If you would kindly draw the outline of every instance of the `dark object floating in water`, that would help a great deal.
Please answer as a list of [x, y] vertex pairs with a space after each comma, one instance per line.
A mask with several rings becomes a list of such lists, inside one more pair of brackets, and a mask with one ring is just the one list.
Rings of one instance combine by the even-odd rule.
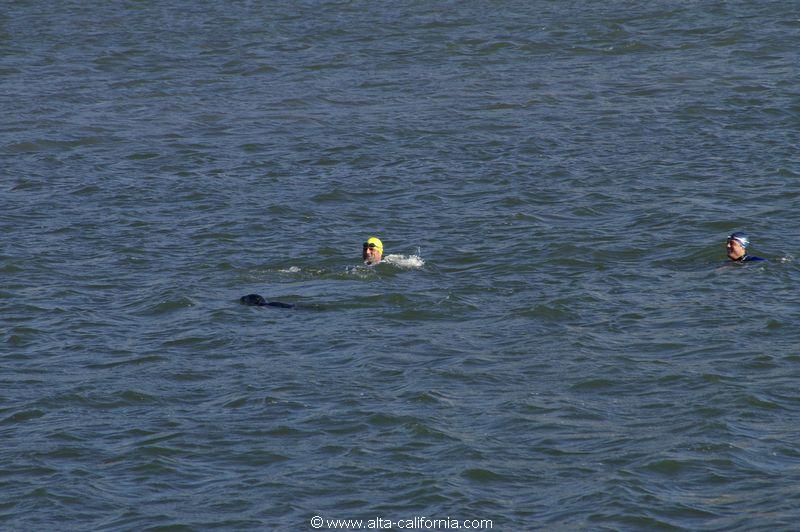
[[240, 298], [240, 303], [250, 306], [269, 306], [283, 308], [294, 308], [295, 305], [281, 302], [273, 301], [266, 301], [261, 295], [255, 294], [248, 294]]

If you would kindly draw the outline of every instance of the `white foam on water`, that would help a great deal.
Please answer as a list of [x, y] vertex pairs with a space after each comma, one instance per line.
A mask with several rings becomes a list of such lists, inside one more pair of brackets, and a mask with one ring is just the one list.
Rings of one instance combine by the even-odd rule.
[[281, 273], [297, 273], [301, 271], [301, 268], [297, 266], [291, 266], [290, 268], [278, 270]]
[[383, 262], [405, 269], [415, 269], [422, 268], [425, 264], [424, 259], [418, 255], [409, 255], [391, 254], [383, 257]]
[[362, 264], [357, 265], [347, 266], [345, 269], [345, 273], [349, 275], [354, 275], [358, 277], [366, 278], [375, 275], [374, 271], [373, 266]]

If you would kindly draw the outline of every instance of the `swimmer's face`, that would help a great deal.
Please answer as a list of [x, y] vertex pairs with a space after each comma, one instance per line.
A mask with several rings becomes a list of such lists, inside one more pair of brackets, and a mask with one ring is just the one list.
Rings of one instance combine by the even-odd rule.
[[743, 257], [746, 252], [744, 247], [735, 239], [728, 239], [726, 243], [726, 248], [727, 256], [732, 260], [737, 260]]
[[381, 261], [381, 254], [374, 244], [364, 244], [363, 248], [362, 259], [366, 262], [371, 264], [375, 264]]

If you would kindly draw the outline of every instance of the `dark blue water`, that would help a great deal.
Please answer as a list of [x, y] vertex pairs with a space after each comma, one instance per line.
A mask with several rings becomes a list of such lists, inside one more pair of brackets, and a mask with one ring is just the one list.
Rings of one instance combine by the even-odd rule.
[[[312, 529], [312, 518], [401, 520], [427, 519], [490, 520], [494, 530], [591, 529], [789, 530], [800, 518], [800, 302], [796, 253], [800, 188], [800, 11], [796, 2], [219, 2], [4, 2], [0, 20], [0, 528], [15, 529]], [[737, 265], [725, 262], [725, 236], [746, 229], [765, 264]], [[382, 238], [388, 259], [372, 269], [360, 264], [361, 243], [372, 234]], [[248, 292], [296, 305], [294, 309], [245, 307], [237, 299]]]

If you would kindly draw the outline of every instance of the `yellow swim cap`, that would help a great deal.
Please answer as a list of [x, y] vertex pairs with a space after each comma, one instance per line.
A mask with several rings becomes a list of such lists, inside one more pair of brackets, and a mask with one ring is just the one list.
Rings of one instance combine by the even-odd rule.
[[365, 242], [364, 247], [368, 247], [372, 245], [376, 248], [381, 255], [383, 255], [383, 245], [381, 241], [376, 237], [371, 237]]

